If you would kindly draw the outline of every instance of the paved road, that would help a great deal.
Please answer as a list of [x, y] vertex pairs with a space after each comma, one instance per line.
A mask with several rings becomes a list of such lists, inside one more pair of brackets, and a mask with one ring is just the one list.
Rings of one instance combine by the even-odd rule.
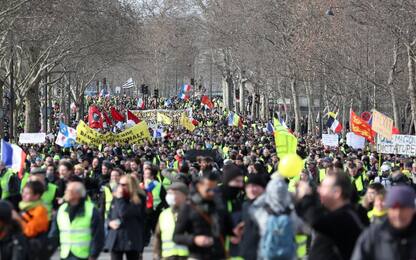
[[[144, 250], [143, 260], [152, 260], [152, 248], [150, 247], [146, 247]], [[107, 253], [102, 253], [98, 259], [101, 260], [110, 260], [110, 255]], [[59, 252], [56, 252], [52, 258], [51, 260], [59, 260]]]

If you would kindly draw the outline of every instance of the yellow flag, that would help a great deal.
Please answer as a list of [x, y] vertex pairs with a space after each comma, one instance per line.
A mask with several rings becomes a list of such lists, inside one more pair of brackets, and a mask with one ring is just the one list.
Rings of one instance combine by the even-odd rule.
[[172, 123], [172, 119], [164, 114], [160, 113], [157, 113], [157, 122], [167, 125], [170, 125]]
[[186, 129], [191, 132], [195, 130], [196, 127], [193, 125], [191, 120], [184, 114], [183, 113], [180, 119], [180, 124]]

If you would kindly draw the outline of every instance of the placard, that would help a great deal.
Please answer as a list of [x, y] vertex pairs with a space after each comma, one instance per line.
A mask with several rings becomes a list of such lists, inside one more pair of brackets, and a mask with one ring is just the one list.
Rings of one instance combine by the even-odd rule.
[[346, 136], [347, 142], [346, 140], [347, 145], [353, 148], [354, 149], [364, 149], [365, 145], [365, 138], [361, 136], [354, 134], [356, 133], [350, 132], [346, 134]]
[[36, 144], [43, 143], [45, 142], [46, 134], [44, 133], [21, 133], [19, 137], [19, 143], [24, 144]]
[[375, 110], [373, 110], [372, 121], [372, 130], [376, 132], [380, 135], [388, 140], [391, 140], [392, 138], [393, 119], [390, 118]]
[[379, 135], [377, 139], [377, 152], [379, 153], [390, 154], [395, 154], [412, 156], [416, 156], [416, 136], [410, 135], [392, 135], [392, 140], [388, 140], [384, 138]]
[[337, 147], [338, 145], [338, 135], [336, 134], [322, 134], [322, 141], [323, 145], [329, 146], [332, 147]]

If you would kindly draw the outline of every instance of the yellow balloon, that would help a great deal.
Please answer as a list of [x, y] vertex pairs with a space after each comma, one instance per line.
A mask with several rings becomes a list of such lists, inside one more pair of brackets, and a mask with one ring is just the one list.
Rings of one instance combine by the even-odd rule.
[[304, 161], [296, 154], [288, 154], [284, 156], [283, 156], [280, 161], [278, 167], [278, 171], [282, 177], [291, 178], [299, 175], [304, 167]]

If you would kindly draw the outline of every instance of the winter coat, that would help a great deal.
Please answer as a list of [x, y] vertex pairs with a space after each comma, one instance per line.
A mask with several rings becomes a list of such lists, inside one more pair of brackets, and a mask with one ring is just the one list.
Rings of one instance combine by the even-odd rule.
[[310, 225], [314, 232], [315, 236], [310, 248], [308, 259], [312, 260], [317, 259], [321, 260], [328, 259], [350, 259], [352, 253], [357, 239], [367, 224], [368, 226], [368, 217], [358, 213], [351, 204], [347, 204], [340, 208], [330, 212], [324, 209], [319, 203], [319, 199], [316, 194], [312, 195], [308, 195], [296, 204], [296, 212], [306, 223]]
[[[225, 259], [224, 241], [226, 235], [232, 234], [231, 226], [232, 228], [231, 220], [225, 209], [221, 207], [221, 202], [217, 201], [204, 201], [197, 192], [191, 198], [191, 200], [180, 208], [173, 238], [175, 243], [188, 246], [190, 257], [202, 260]], [[205, 248], [196, 246], [194, 243], [194, 237], [198, 235], [205, 235], [213, 238], [214, 242], [213, 246]], [[202, 213], [207, 216], [212, 220], [211, 224], [199, 213]]]
[[414, 217], [412, 223], [406, 230], [399, 231], [392, 228], [387, 218], [381, 223], [372, 225], [362, 233], [357, 242], [351, 259], [356, 260], [387, 260], [394, 259], [399, 260], [416, 259], [416, 217]]
[[144, 247], [143, 235], [144, 233], [144, 215], [145, 199], [141, 198], [141, 203], [136, 205], [128, 199], [120, 198], [114, 198], [112, 202], [108, 217], [109, 221], [120, 219], [120, 224], [119, 228], [115, 230], [108, 227], [108, 231], [104, 249], [111, 251], [123, 252], [130, 251], [137, 251], [142, 252]]
[[18, 223], [12, 220], [12, 223], [7, 227], [8, 231], [8, 234], [0, 240], [0, 259], [17, 260], [24, 260], [29, 259], [28, 250], [28, 245], [27, 241], [23, 235], [21, 231], [20, 227]]
[[254, 221], [250, 218], [249, 211], [249, 207], [252, 205], [253, 201], [246, 201], [243, 205], [242, 215], [242, 219], [244, 223], [244, 231], [241, 240], [239, 244], [240, 251], [239, 252], [241, 257], [242, 257], [246, 260], [257, 260], [257, 253], [258, 243], [260, 239], [259, 232], [258, 228]]

